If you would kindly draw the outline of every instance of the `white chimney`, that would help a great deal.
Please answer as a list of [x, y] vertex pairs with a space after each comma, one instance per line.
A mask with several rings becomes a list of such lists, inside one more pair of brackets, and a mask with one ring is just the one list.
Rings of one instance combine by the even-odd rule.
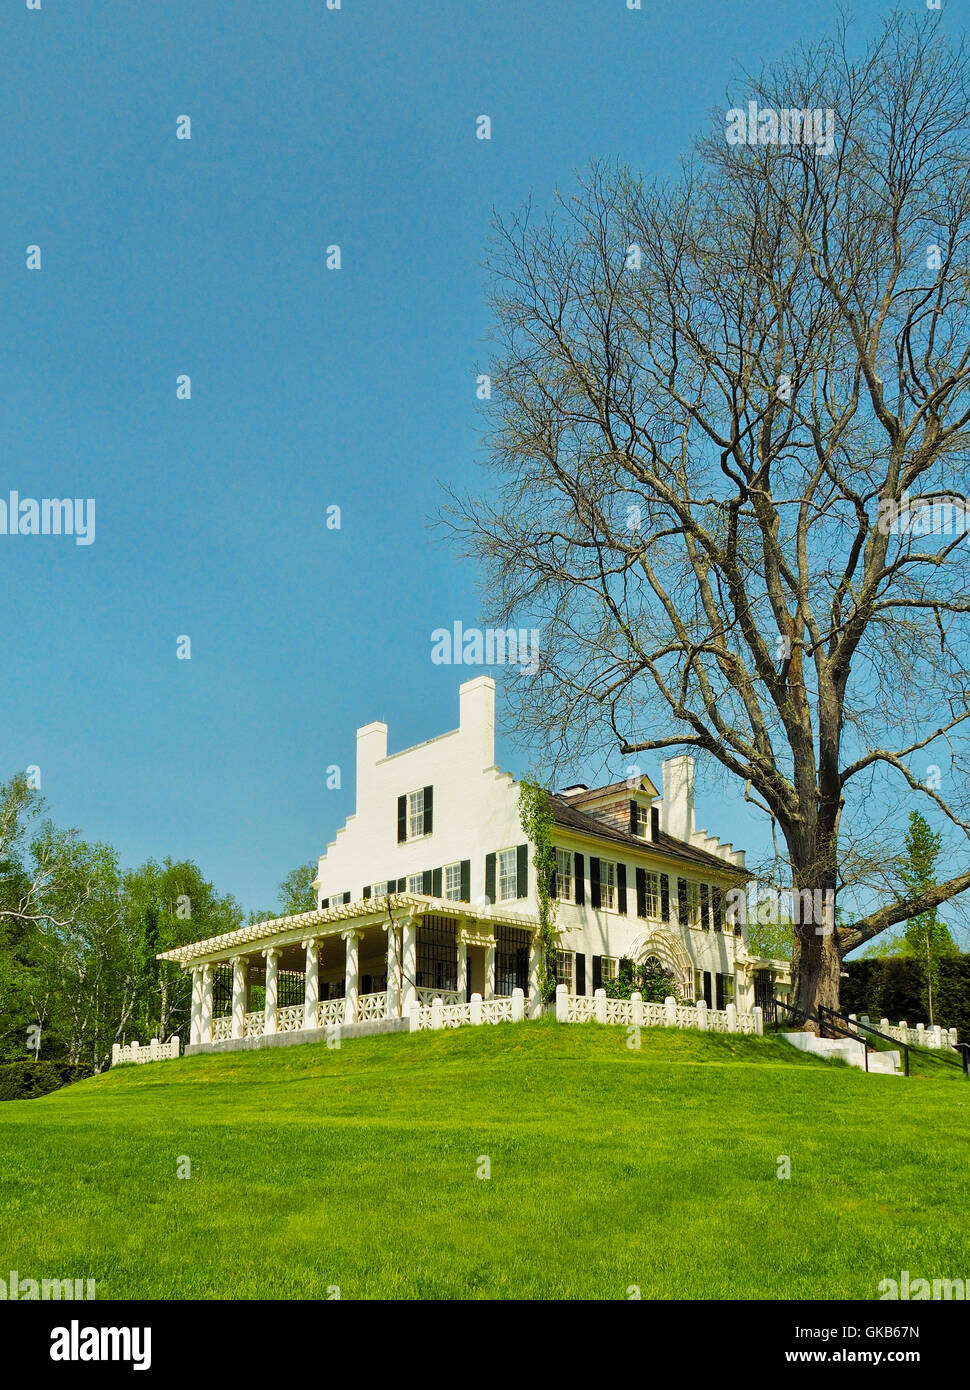
[[694, 830], [694, 758], [685, 754], [662, 761], [663, 798], [661, 804], [661, 827], [668, 834], [677, 839], [689, 843]]
[[356, 737], [356, 805], [358, 814], [367, 802], [369, 790], [374, 781], [373, 774], [377, 762], [387, 756], [388, 728], [386, 724], [381, 722], [374, 722], [358, 729]]
[[473, 759], [472, 765], [489, 768], [494, 766], [495, 682], [491, 677], [483, 675], [462, 684], [459, 689], [460, 719], [460, 733]]

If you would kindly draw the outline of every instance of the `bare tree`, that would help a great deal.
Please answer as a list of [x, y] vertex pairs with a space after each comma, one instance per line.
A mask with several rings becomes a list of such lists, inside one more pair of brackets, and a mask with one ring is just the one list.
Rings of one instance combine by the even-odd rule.
[[[927, 910], [970, 886], [970, 815], [965, 804], [968, 574], [962, 516], [948, 535], [923, 534], [928, 513], [917, 499], [960, 491], [970, 443], [970, 259], [970, 70], [965, 49], [947, 44], [934, 21], [895, 17], [855, 60], [845, 31], [746, 80], [672, 184], [649, 186], [626, 170], [599, 164], [541, 225], [529, 210], [496, 223], [493, 305], [496, 324], [490, 493], [484, 499], [455, 497], [445, 519], [488, 572], [496, 618], [539, 623], [544, 647], [539, 671], [516, 682], [520, 727], [542, 744], [576, 752], [693, 749], [745, 783], [778, 829], [794, 889], [841, 895], [840, 912], [796, 925], [793, 962], [800, 1006], [838, 1005], [841, 957], [885, 928]], [[902, 847], [894, 810], [917, 796], [933, 803], [957, 840], [955, 874], [917, 895], [892, 886], [885, 859]], [[755, 143], [729, 143], [729, 107], [747, 113], [756, 100]], [[819, 111], [815, 125], [784, 114]]]

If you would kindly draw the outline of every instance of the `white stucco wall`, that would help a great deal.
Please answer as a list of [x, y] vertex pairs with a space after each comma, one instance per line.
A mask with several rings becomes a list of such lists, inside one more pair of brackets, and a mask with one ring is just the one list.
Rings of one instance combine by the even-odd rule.
[[[465, 859], [470, 860], [470, 897], [473, 904], [485, 898], [485, 856], [525, 842], [519, 819], [517, 782], [494, 765], [494, 680], [481, 675], [459, 687], [459, 728], [412, 748], [388, 755], [388, 729], [383, 723], [371, 723], [358, 731], [356, 810], [318, 861], [318, 901], [349, 891], [352, 902], [360, 899], [364, 885], [401, 878]], [[564, 949], [595, 955], [636, 957], [651, 931], [665, 929], [684, 943], [696, 969], [732, 975], [739, 938], [730, 933], [677, 928], [677, 877], [712, 884], [720, 882], [713, 867], [691, 867], [646, 845], [644, 851], [563, 831], [556, 836], [559, 846], [585, 854], [587, 904], [560, 903], [558, 918]], [[679, 757], [664, 763], [660, 822], [669, 832], [736, 865], [744, 857], [693, 827], [693, 760]], [[627, 914], [589, 906], [589, 854], [627, 864]], [[670, 881], [670, 923], [646, 922], [636, 917], [636, 864], [667, 874]], [[398, 797], [428, 785], [434, 786], [432, 834], [399, 844], [397, 838]], [[533, 850], [529, 847], [529, 897], [509, 906], [522, 913], [535, 913]], [[725, 874], [719, 885], [725, 889], [737, 881]]]

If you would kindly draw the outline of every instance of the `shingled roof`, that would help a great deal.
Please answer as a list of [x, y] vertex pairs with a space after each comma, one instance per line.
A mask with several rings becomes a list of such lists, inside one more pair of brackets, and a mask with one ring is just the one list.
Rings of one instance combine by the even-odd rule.
[[575, 807], [569, 799], [557, 794], [550, 794], [548, 799], [555, 823], [564, 828], [636, 849], [641, 853], [652, 848], [672, 858], [698, 866], [703, 866], [747, 878], [751, 875], [738, 865], [673, 837], [661, 830], [656, 839], [645, 839], [613, 827], [598, 818]]

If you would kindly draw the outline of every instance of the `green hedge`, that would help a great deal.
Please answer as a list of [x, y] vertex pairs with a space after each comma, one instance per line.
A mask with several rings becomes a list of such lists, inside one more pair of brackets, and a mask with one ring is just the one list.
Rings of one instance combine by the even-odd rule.
[[40, 1097], [71, 1083], [93, 1076], [93, 1067], [88, 1064], [75, 1065], [65, 1061], [51, 1061], [29, 1062], [0, 1064], [0, 1101]]
[[[871, 1021], [878, 1026], [878, 1020], [885, 1016], [894, 1025], [905, 1019], [912, 1027], [919, 1022], [928, 1023], [921, 961], [904, 957], [889, 957], [845, 962], [844, 969], [849, 977], [842, 980], [840, 994], [842, 1011], [868, 1015]], [[935, 1021], [945, 1028], [958, 1028], [960, 1039], [970, 1042], [970, 954], [941, 959], [939, 967], [939, 984], [935, 1010]]]

